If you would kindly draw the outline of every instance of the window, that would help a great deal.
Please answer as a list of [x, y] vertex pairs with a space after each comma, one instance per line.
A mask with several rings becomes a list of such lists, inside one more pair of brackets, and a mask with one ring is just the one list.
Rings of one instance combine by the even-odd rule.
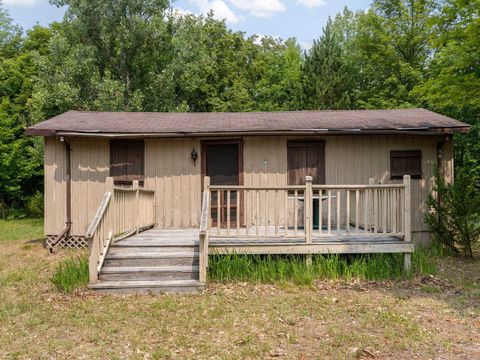
[[405, 175], [409, 175], [415, 179], [420, 179], [422, 174], [421, 155], [421, 150], [403, 150], [399, 151], [390, 151], [390, 175], [391, 179], [401, 179]]
[[110, 140], [110, 177], [111, 175], [116, 183], [130, 183], [134, 180], [144, 180], [144, 140]]
[[304, 185], [306, 176], [312, 176], [313, 180], [313, 184], [325, 184], [325, 143], [322, 141], [289, 141], [287, 144], [288, 178], [288, 185]]

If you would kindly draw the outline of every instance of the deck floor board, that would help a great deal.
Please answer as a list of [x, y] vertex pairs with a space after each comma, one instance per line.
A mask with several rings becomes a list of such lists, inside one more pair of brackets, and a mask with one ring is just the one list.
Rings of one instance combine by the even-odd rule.
[[[232, 232], [230, 236], [216, 236], [216, 229], [212, 229], [209, 245], [212, 252], [224, 252], [228, 251], [250, 253], [277, 253], [281, 254], [296, 253], [335, 253], [402, 252], [413, 252], [413, 244], [405, 241], [401, 238], [384, 234], [375, 237], [365, 236], [361, 233], [348, 233], [344, 231], [332, 230], [331, 234], [319, 236], [317, 233], [313, 235], [311, 244], [307, 244], [304, 238], [294, 237], [274, 236], [267, 231], [268, 237], [247, 237], [245, 233], [237, 235]], [[199, 239], [199, 228], [165, 229], [157, 229], [148, 230], [117, 242], [117, 244], [128, 246], [134, 246], [138, 244], [154, 246], [175, 245], [198, 245]]]

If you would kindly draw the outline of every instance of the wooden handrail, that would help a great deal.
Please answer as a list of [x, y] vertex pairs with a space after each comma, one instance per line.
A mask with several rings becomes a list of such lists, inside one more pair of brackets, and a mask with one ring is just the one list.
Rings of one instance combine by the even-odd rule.
[[154, 191], [149, 190], [139, 189], [138, 181], [134, 181], [132, 189], [118, 188], [114, 186], [113, 178], [108, 177], [106, 181], [107, 190], [86, 233], [86, 237], [90, 240], [89, 273], [90, 284], [98, 281], [98, 276], [111, 243], [119, 240], [150, 227], [154, 226], [155, 222], [155, 216]]
[[306, 186], [296, 185], [298, 186], [293, 185], [281, 186], [255, 186], [235, 185], [211, 185], [210, 188], [211, 192], [213, 190], [293, 190], [304, 190]]
[[314, 189], [330, 189], [334, 190], [338, 189], [342, 190], [373, 189], [401, 189], [405, 188], [405, 184], [373, 184], [371, 185], [312, 185], [313, 190]]
[[86, 238], [91, 238], [95, 232], [100, 222], [103, 217], [106, 210], [110, 202], [111, 197], [112, 193], [110, 192], [106, 192], [103, 197], [99, 207], [94, 217], [94, 218], [90, 224], [88, 229], [86, 233]]
[[[281, 186], [256, 186], [234, 185], [211, 185], [209, 190], [276, 190], [304, 190], [306, 186], [297, 186], [293, 185]], [[401, 189], [405, 188], [405, 184], [383, 184], [361, 185], [351, 185], [345, 184], [335, 185], [329, 184], [315, 185], [311, 184], [313, 189], [349, 189], [353, 190], [358, 189], [373, 189], [392, 188], [396, 188]]]

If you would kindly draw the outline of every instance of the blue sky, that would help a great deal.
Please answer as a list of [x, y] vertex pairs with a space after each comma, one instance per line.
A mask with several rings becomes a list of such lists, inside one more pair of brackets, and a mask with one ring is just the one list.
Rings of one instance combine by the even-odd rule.
[[[181, 12], [202, 13], [207, 13], [210, 9], [214, 10], [215, 17], [225, 19], [232, 29], [244, 31], [249, 35], [257, 34], [274, 36], [283, 38], [296, 37], [303, 48], [308, 48], [314, 39], [319, 36], [329, 16], [333, 16], [346, 6], [353, 10], [367, 8], [372, 0], [177, 0], [172, 5]], [[62, 20], [63, 10], [50, 5], [47, 0], [3, 0], [4, 7], [8, 9], [14, 20], [26, 30], [36, 23], [44, 25], [56, 20]]]

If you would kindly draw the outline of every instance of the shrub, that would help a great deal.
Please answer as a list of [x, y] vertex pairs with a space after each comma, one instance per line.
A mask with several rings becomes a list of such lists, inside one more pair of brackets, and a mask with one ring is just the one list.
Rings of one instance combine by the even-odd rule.
[[85, 257], [79, 257], [77, 258], [67, 259], [58, 264], [55, 270], [51, 280], [58, 290], [63, 291], [68, 293], [78, 289], [85, 288], [88, 284], [89, 279], [88, 266], [88, 259]]
[[448, 184], [436, 170], [435, 179], [434, 194], [429, 195], [427, 199], [427, 210], [425, 214], [425, 221], [428, 226], [434, 240], [446, 248], [447, 250], [456, 254], [462, 250], [473, 258], [473, 253], [472, 246], [480, 239], [480, 193], [477, 187], [478, 183], [478, 179], [473, 172], [463, 169], [459, 169], [454, 184]]
[[44, 198], [43, 193], [40, 192], [36, 192], [36, 193], [27, 199], [26, 206], [26, 211], [29, 217], [36, 218], [43, 218], [44, 212]]

